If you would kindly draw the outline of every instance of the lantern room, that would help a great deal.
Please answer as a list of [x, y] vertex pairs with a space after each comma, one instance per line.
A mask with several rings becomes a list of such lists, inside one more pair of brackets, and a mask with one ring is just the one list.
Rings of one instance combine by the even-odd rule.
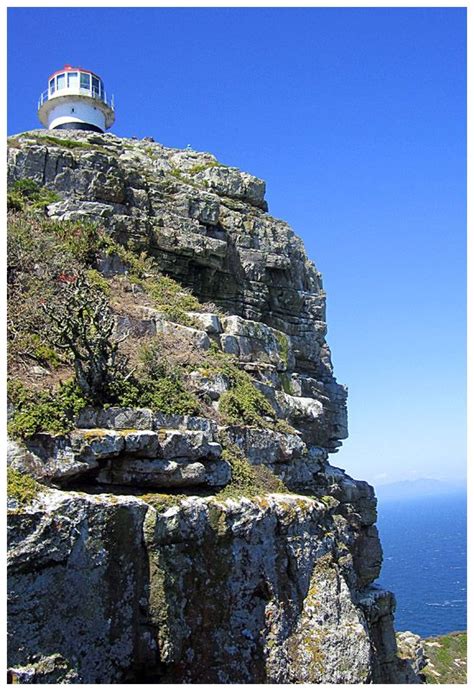
[[112, 126], [115, 120], [114, 99], [107, 94], [102, 80], [98, 75], [86, 69], [65, 65], [62, 69], [55, 72], [48, 78], [48, 89], [41, 94], [38, 104], [38, 116], [42, 124], [49, 129], [71, 129], [104, 132]]

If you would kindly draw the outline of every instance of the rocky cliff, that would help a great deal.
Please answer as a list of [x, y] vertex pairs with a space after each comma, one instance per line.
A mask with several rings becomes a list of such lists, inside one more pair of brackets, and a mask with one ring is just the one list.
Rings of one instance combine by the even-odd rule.
[[[393, 624], [394, 596], [372, 585], [380, 570], [382, 554], [376, 527], [376, 502], [373, 489], [328, 462], [347, 434], [346, 391], [334, 378], [326, 337], [325, 298], [320, 275], [288, 224], [267, 214], [264, 181], [218, 162], [211, 154], [166, 148], [150, 140], [122, 139], [110, 134], [32, 131], [10, 138], [8, 156], [12, 238], [10, 379], [15, 383], [10, 401], [9, 488], [9, 672], [11, 680], [23, 683], [169, 683], [419, 683], [409, 663], [398, 658]], [[64, 380], [73, 373], [72, 359], [48, 346], [49, 328], [35, 310], [56, 283], [71, 284], [82, 271], [102, 291], [114, 317], [114, 337], [130, 367], [119, 393], [112, 386], [102, 405], [83, 397], [59, 416], [54, 406], [65, 399]]]

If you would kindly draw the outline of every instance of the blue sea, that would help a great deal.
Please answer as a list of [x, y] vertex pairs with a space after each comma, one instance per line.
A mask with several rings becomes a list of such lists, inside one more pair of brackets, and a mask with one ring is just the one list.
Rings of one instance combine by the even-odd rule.
[[466, 518], [467, 510], [465, 493], [457, 493], [450, 495], [393, 500], [378, 500], [378, 526], [384, 554], [382, 571], [377, 583], [395, 594], [397, 602], [395, 617], [395, 630], [400, 631], [409, 630], [424, 637], [467, 629], [467, 601]]

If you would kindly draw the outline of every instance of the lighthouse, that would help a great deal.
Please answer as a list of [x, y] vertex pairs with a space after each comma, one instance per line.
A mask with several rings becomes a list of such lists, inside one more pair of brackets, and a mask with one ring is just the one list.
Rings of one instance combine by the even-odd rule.
[[38, 116], [42, 124], [49, 129], [68, 129], [104, 132], [113, 125], [115, 118], [113, 96], [109, 97], [106, 93], [102, 79], [97, 74], [82, 68], [65, 65], [62, 69], [55, 72], [48, 78], [48, 89], [41, 94], [38, 104]]

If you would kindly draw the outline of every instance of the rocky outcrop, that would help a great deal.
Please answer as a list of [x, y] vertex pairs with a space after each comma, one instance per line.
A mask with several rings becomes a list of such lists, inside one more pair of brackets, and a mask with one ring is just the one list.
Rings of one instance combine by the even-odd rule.
[[424, 671], [429, 663], [425, 649], [426, 642], [422, 640], [420, 636], [409, 631], [397, 632], [396, 636], [398, 656], [403, 659], [408, 661], [411, 666], [416, 677], [424, 679]]
[[32, 505], [20, 511], [12, 504], [10, 523], [11, 545], [9, 556], [10, 616], [12, 623], [9, 645], [11, 672], [21, 682], [113, 683], [132, 679], [174, 683], [297, 683], [363, 683], [395, 680], [396, 648], [391, 615], [394, 605], [389, 593], [364, 586], [365, 572], [357, 571], [352, 554], [355, 534], [349, 522], [335, 514], [337, 501], [281, 494], [249, 499], [182, 498], [160, 505], [160, 494], [156, 499], [52, 490], [42, 491]]
[[[48, 217], [61, 221], [78, 219], [99, 222], [116, 242], [153, 257], [159, 269], [188, 288], [205, 304], [202, 311], [188, 311], [186, 324], [178, 324], [166, 310], [136, 304], [133, 314], [116, 314], [115, 334], [188, 344], [191, 353], [228, 355], [267, 404], [257, 424], [222, 422], [222, 402], [233, 386], [230, 370], [190, 366], [187, 372], [189, 385], [206, 404], [209, 415], [171, 415], [145, 408], [83, 408], [68, 435], [35, 434], [22, 444], [9, 443], [8, 467], [41, 483], [35, 497], [9, 499], [9, 678], [20, 683], [114, 683], [136, 681], [167, 683], [413, 683], [420, 681], [408, 663], [398, 657], [393, 625], [394, 597], [372, 585], [380, 571], [382, 553], [376, 526], [376, 502], [373, 489], [328, 462], [347, 434], [346, 389], [335, 381], [326, 337], [325, 300], [321, 277], [288, 224], [268, 216], [264, 181], [219, 163], [210, 154], [170, 149], [149, 141], [125, 140], [110, 134], [35, 131], [10, 139], [9, 182], [29, 178], [57, 192], [62, 199], [47, 206]], [[234, 458], [245, 458], [254, 473], [269, 473], [279, 489], [228, 493], [240, 469]], [[118, 253], [98, 257], [96, 267], [106, 278], [126, 274], [127, 266]]]
[[[216, 315], [200, 316], [201, 329], [249, 367], [258, 363], [257, 377], [283, 393], [282, 407], [306, 427], [306, 433], [313, 436], [316, 417], [325, 427], [321, 445], [335, 451], [347, 434], [346, 389], [335, 381], [326, 340], [325, 301], [321, 275], [307, 258], [303, 244], [286, 223], [267, 215], [263, 180], [222, 165], [210, 154], [166, 148], [156, 143], [122, 139], [110, 134], [58, 132], [53, 137], [39, 129], [10, 139], [8, 174], [10, 184], [27, 177], [58, 193], [63, 199], [48, 206], [49, 217], [60, 220], [80, 219], [100, 222], [117, 241], [147, 252], [163, 271], [191, 289], [202, 302], [210, 301], [228, 313], [222, 320]], [[100, 269], [109, 274], [126, 270], [115, 257], [104, 257]], [[146, 315], [141, 328], [156, 332], [157, 327], [146, 320], [160, 319], [159, 315]], [[316, 405], [305, 399], [318, 399], [322, 409], [319, 414]]]

